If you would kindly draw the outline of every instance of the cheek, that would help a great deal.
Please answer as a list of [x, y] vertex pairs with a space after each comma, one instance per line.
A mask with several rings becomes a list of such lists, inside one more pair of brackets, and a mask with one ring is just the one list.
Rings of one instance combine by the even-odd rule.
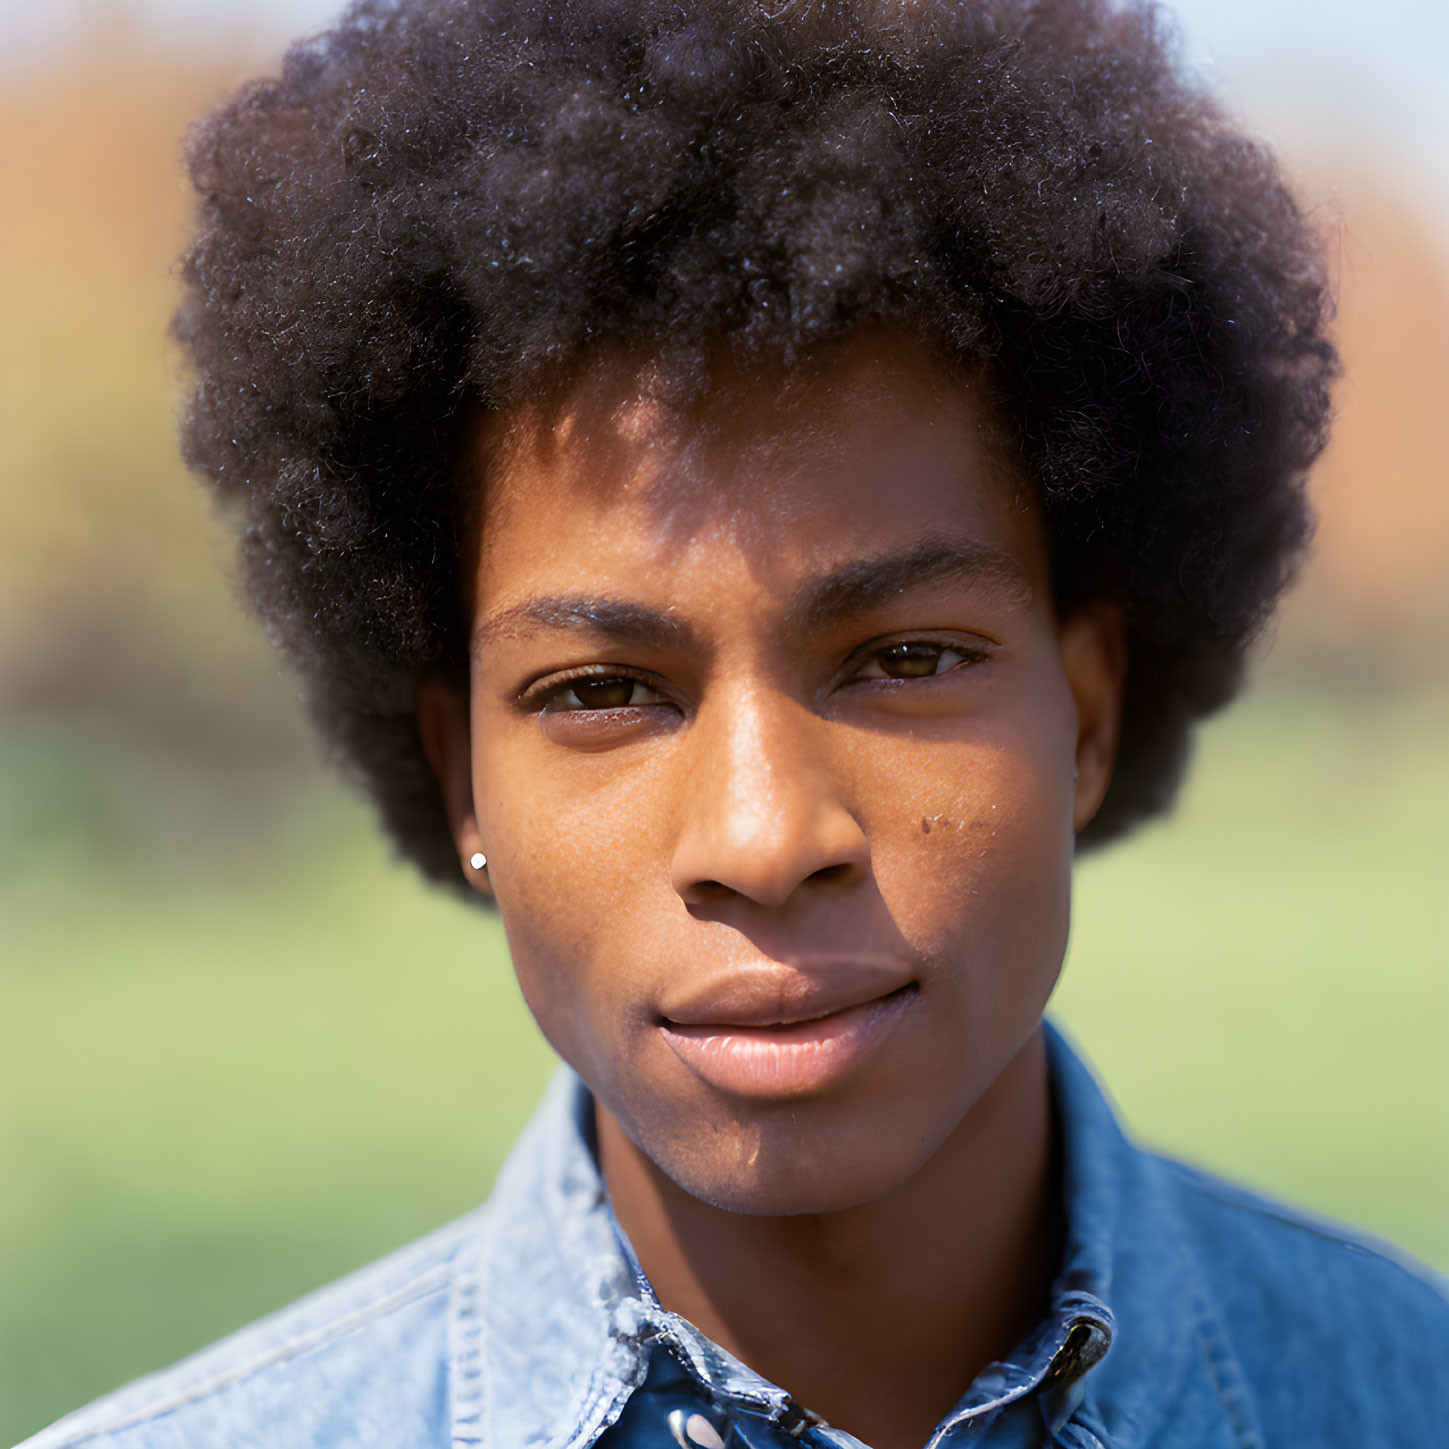
[[892, 914], [922, 956], [943, 971], [962, 974], [972, 995], [1045, 1001], [1065, 951], [1074, 842], [1072, 827], [1075, 717], [1069, 693], [1046, 678], [1028, 707], [974, 729], [969, 739], [925, 743], [891, 771], [903, 786], [876, 795], [892, 802], [873, 830], [872, 854], [880, 887]]
[[597, 1081], [617, 1053], [618, 1011], [642, 987], [649, 954], [637, 947], [651, 935], [645, 917], [661, 895], [647, 887], [660, 872], [659, 825], [648, 806], [653, 794], [642, 781], [591, 788], [588, 781], [520, 759], [538, 747], [527, 740], [505, 741], [476, 751], [475, 808], [490, 861], [490, 875], [522, 992], [542, 1031], [558, 1053], [587, 1079]]

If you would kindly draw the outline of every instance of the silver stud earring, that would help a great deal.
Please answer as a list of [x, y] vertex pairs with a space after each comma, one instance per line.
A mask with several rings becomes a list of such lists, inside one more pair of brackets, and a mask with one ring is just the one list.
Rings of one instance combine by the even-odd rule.
[[483, 870], [487, 864], [487, 857], [481, 852], [475, 852], [471, 855], [469, 863], [473, 870]]

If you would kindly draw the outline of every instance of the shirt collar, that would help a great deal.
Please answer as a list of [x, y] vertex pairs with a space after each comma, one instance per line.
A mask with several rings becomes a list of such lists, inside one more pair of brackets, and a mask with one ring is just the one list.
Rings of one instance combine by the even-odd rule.
[[1078, 1416], [1109, 1449], [1135, 1449], [1158, 1440], [1160, 1431], [1191, 1403], [1193, 1416], [1225, 1408], [1216, 1384], [1203, 1384], [1206, 1359], [1215, 1359], [1224, 1374], [1237, 1375], [1236, 1360], [1206, 1288], [1192, 1246], [1192, 1234], [1182, 1215], [1170, 1165], [1127, 1140], [1104, 1088], [1058, 1028], [1047, 1022], [1048, 1056], [1062, 1141], [1067, 1240], [1057, 1292], [1078, 1292], [1111, 1307], [1114, 1328], [1099, 1353], [1100, 1364], [1081, 1379]]
[[[663, 1343], [724, 1408], [753, 1413], [796, 1433], [813, 1419], [792, 1399], [658, 1303], [612, 1217], [594, 1157], [590, 1098], [578, 1078], [562, 1067], [502, 1170], [457, 1274], [450, 1323], [453, 1445], [532, 1443], [543, 1449], [581, 1449], [613, 1422], [644, 1377], [652, 1344]], [[989, 1418], [1014, 1400], [1040, 1390], [1049, 1422], [1057, 1427], [1075, 1414], [1114, 1449], [1143, 1443], [1195, 1356], [1189, 1325], [1205, 1311], [1158, 1164], [1127, 1142], [1101, 1089], [1059, 1032], [1047, 1025], [1048, 1056], [1062, 1141], [1066, 1247], [1046, 1318], [1016, 1354], [982, 1373], [931, 1440], [934, 1449], [967, 1420]]]

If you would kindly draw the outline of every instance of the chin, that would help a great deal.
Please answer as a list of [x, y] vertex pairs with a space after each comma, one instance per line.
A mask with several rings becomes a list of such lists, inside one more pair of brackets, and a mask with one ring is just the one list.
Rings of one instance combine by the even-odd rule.
[[811, 1123], [812, 1112], [804, 1105], [778, 1109], [782, 1120], [776, 1123], [738, 1122], [708, 1134], [708, 1155], [677, 1143], [646, 1145], [646, 1151], [660, 1169], [686, 1193], [720, 1210], [758, 1216], [794, 1216], [839, 1212], [882, 1199], [906, 1182], [921, 1165], [916, 1156], [903, 1154], [901, 1145], [922, 1135], [886, 1124], [842, 1123], [832, 1127]]

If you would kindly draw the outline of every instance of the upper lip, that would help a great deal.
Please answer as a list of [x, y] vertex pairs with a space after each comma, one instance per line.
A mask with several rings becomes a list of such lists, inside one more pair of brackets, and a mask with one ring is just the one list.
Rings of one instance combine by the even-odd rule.
[[757, 966], [739, 966], [697, 984], [662, 1006], [659, 1014], [666, 1024], [685, 1026], [724, 1026], [755, 1027], [784, 1026], [827, 1017], [889, 996], [914, 982], [914, 974], [906, 964], [898, 961], [870, 961], [846, 958], [805, 966], [764, 963]]

